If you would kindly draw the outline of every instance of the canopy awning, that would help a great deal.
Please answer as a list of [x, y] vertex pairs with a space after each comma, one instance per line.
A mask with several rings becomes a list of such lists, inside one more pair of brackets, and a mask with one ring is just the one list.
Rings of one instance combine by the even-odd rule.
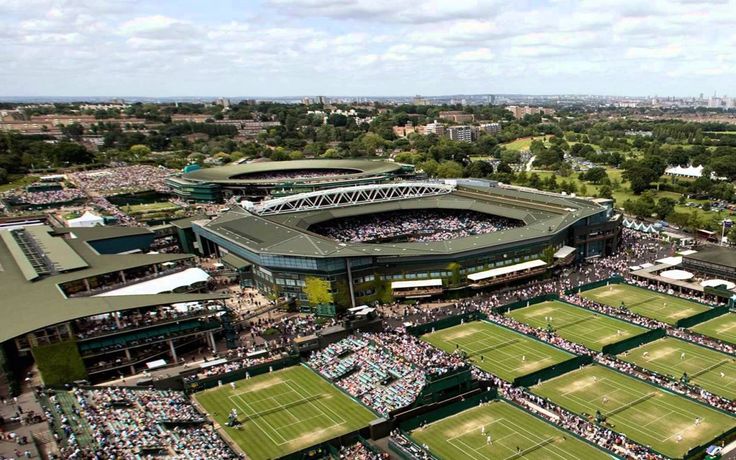
[[694, 274], [690, 272], [682, 270], [667, 270], [660, 273], [659, 275], [664, 278], [676, 280], [687, 280], [693, 278]]
[[171, 292], [178, 288], [187, 287], [191, 286], [196, 283], [206, 282], [209, 278], [208, 273], [199, 268], [190, 268], [183, 271], [127, 286], [97, 295], [95, 297], [117, 296], [140, 295], [147, 295]]
[[714, 287], [725, 286], [726, 290], [730, 290], [736, 287], [736, 284], [730, 281], [718, 279], [708, 279], [710, 280], [705, 280], [700, 283], [702, 287]]
[[399, 289], [413, 288], [434, 287], [442, 287], [442, 279], [430, 279], [428, 280], [402, 281], [395, 281], [391, 283], [392, 290]]
[[221, 258], [222, 262], [232, 267], [237, 270], [240, 270], [248, 267], [252, 265], [251, 263], [244, 259], [238, 256], [231, 253], [226, 253]]
[[554, 257], [554, 258], [559, 259], [563, 259], [574, 253], [577, 250], [573, 247], [567, 246], [562, 246], [560, 249], [555, 252]]
[[544, 261], [537, 259], [534, 260], [493, 269], [468, 275], [468, 279], [472, 281], [478, 281], [512, 273], [545, 266], [547, 265]]
[[682, 257], [680, 256], [672, 256], [664, 258], [660, 259], [655, 260], [658, 264], [673, 265], [678, 265], [682, 263]]

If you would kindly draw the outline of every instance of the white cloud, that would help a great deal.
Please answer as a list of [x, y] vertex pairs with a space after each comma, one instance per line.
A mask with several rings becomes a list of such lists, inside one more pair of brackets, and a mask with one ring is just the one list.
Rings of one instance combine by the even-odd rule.
[[735, 92], [730, 78], [736, 70], [736, 36], [732, 27], [736, 20], [736, 0], [695, 1], [691, 0], [594, 0], [507, 1], [495, 0], [428, 0], [420, 3], [406, 0], [265, 0], [261, 3], [245, 2], [232, 8], [212, 8], [203, 2], [119, 0], [0, 0], [0, 47], [3, 51], [4, 68], [0, 70], [0, 94], [69, 94], [75, 90], [95, 94], [229, 94], [233, 95], [326, 94], [415, 94], [477, 92], [517, 92], [540, 93], [590, 91], [640, 94], [650, 92]]

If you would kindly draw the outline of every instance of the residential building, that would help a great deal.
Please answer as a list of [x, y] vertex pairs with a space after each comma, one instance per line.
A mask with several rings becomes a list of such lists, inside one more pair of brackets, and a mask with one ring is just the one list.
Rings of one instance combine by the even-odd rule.
[[474, 115], [470, 114], [460, 111], [441, 111], [439, 114], [439, 118], [457, 123], [470, 123], [474, 121]]
[[463, 142], [471, 142], [477, 138], [478, 129], [475, 127], [464, 125], [462, 126], [452, 126], [447, 128], [447, 135], [449, 138], [451, 140]]

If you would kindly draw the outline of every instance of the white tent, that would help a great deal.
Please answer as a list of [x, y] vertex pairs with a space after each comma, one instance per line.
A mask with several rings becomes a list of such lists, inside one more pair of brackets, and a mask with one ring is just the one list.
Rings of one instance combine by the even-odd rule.
[[87, 210], [83, 215], [77, 218], [68, 220], [66, 224], [70, 227], [85, 227], [104, 226], [104, 219], [101, 217], [94, 214]]

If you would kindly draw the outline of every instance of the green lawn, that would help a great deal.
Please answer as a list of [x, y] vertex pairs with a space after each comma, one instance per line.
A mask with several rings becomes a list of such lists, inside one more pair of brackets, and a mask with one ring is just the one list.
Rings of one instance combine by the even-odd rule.
[[[494, 401], [488, 404], [466, 410], [413, 431], [411, 435], [417, 443], [427, 445], [434, 456], [444, 460], [456, 460], [505, 459], [518, 458], [539, 460], [546, 459], [563, 459], [610, 460], [610, 456], [594, 447], [504, 401]], [[491, 435], [490, 445], [486, 438]], [[519, 455], [517, 448], [522, 451]]]
[[512, 381], [516, 378], [571, 359], [574, 355], [503, 327], [486, 322], [478, 321], [463, 324], [424, 335], [422, 339], [435, 346], [450, 353], [458, 349], [466, 353], [472, 363], [481, 369], [494, 374], [507, 381]]
[[639, 347], [621, 355], [620, 358], [659, 373], [669, 375], [678, 379], [686, 372], [690, 378], [691, 382], [713, 393], [729, 399], [736, 399], [736, 359], [731, 356], [685, 341], [670, 337], [666, 337]]
[[[344, 394], [338, 389], [305, 366], [296, 366], [237, 382], [234, 391], [228, 384], [193, 395], [230, 438], [240, 446], [252, 460], [264, 460], [279, 457], [305, 448], [367, 426], [376, 416], [370, 411]], [[243, 424], [238, 428], [226, 427], [228, 415], [233, 408], [237, 409], [239, 421]]]
[[670, 393], [644, 382], [601, 366], [588, 366], [542, 383], [532, 388], [533, 392], [548, 399], [577, 414], [594, 414], [598, 410], [607, 417], [607, 423], [615, 430], [642, 444], [647, 445], [669, 457], [682, 458], [691, 448], [708, 443], [724, 432], [736, 427], [736, 418], [683, 397]]
[[581, 344], [593, 350], [601, 351], [603, 346], [621, 341], [640, 334], [647, 332], [647, 329], [630, 323], [593, 312], [589, 310], [558, 301], [549, 301], [515, 310], [506, 315], [516, 320], [538, 328], [546, 328], [548, 324], [564, 339]]
[[698, 333], [724, 341], [729, 343], [736, 344], [736, 313], [730, 312], [726, 314], [705, 322], [692, 327], [690, 329]]
[[18, 188], [24, 188], [32, 183], [36, 182], [41, 178], [38, 176], [34, 176], [30, 175], [28, 176], [11, 176], [9, 179], [11, 180], [6, 184], [0, 185], [0, 192], [4, 192]]
[[130, 205], [122, 206], [121, 209], [128, 214], [137, 215], [158, 212], [176, 211], [180, 209], [179, 205], [166, 201], [164, 202], [157, 202], [144, 204], [134, 205]]
[[676, 297], [664, 294], [651, 290], [624, 284], [613, 284], [605, 286], [582, 292], [581, 296], [599, 303], [615, 307], [619, 307], [622, 303], [631, 311], [637, 314], [673, 325], [679, 320], [709, 310], [707, 306]]
[[[532, 141], [537, 140], [543, 141], [544, 137], [542, 135], [537, 137], [530, 137], [520, 138], [508, 143], [500, 144], [508, 150], [517, 151], [529, 150], [531, 145]], [[544, 145], [549, 145], [546, 141]]]

